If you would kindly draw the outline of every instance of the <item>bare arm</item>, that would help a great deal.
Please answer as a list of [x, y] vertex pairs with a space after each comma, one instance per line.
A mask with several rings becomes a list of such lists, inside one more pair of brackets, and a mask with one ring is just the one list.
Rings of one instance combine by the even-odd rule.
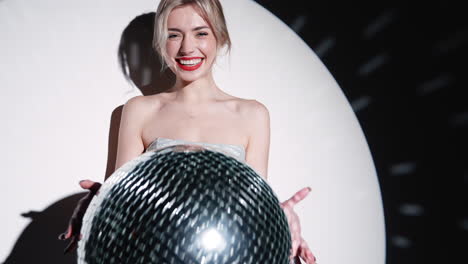
[[[130, 160], [140, 155], [144, 150], [144, 145], [141, 136], [141, 130], [144, 119], [145, 107], [143, 96], [137, 96], [128, 100], [124, 106], [122, 112], [118, 140], [118, 144], [116, 162], [116, 170]], [[90, 190], [90, 192], [80, 200], [71, 217], [67, 230], [59, 236], [59, 240], [66, 240], [71, 238], [70, 242], [63, 252], [66, 253], [76, 248], [81, 236], [80, 232], [82, 224], [83, 217], [92, 199], [100, 189], [101, 183], [95, 182], [89, 180], [85, 180], [80, 182], [81, 187]]]
[[254, 101], [251, 106], [248, 112], [249, 123], [249, 138], [246, 153], [246, 163], [250, 165], [256, 172], [267, 181], [270, 140], [270, 118], [268, 109], [261, 103], [257, 101]]
[[[268, 109], [262, 104], [256, 101], [255, 100], [251, 108], [248, 112], [249, 123], [249, 139], [246, 154], [246, 162], [267, 181], [267, 173], [270, 139], [270, 121]], [[299, 218], [295, 212], [293, 206], [306, 197], [310, 190], [310, 188], [303, 188], [290, 199], [280, 204], [287, 218], [291, 232], [292, 244], [293, 248], [290, 257], [293, 262], [299, 264], [303, 260], [308, 264], [316, 264], [316, 259], [301, 234], [301, 228]]]
[[123, 108], [122, 113], [119, 131], [116, 164], [115, 171], [128, 161], [142, 154], [144, 150], [144, 146], [141, 135], [141, 129], [144, 119], [144, 113], [143, 109], [144, 105], [142, 101], [144, 96], [136, 96], [127, 101]]

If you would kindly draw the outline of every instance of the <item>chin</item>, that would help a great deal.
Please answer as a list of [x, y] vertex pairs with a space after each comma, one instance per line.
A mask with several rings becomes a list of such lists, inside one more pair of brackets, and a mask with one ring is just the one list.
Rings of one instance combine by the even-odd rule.
[[179, 74], [179, 79], [185, 82], [193, 82], [197, 80], [202, 78], [202, 76], [197, 74], [195, 77], [195, 75], [193, 76], [186, 76], [186, 74], [181, 74], [180, 76]]

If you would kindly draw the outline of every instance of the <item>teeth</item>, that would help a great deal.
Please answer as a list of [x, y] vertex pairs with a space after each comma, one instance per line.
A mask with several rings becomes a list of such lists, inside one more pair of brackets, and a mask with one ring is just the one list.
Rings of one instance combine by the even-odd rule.
[[188, 65], [192, 65], [197, 64], [203, 59], [194, 59], [192, 60], [179, 60], [181, 64]]

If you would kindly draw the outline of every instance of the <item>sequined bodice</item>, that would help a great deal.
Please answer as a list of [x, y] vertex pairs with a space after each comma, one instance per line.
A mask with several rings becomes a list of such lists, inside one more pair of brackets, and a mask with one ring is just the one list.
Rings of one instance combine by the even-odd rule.
[[146, 152], [151, 151], [155, 151], [165, 147], [182, 144], [197, 145], [206, 146], [212, 149], [233, 157], [242, 162], [245, 162], [245, 149], [242, 145], [224, 144], [209, 143], [201, 142], [195, 142], [182, 140], [178, 140], [166, 138], [158, 137], [150, 144], [146, 150]]

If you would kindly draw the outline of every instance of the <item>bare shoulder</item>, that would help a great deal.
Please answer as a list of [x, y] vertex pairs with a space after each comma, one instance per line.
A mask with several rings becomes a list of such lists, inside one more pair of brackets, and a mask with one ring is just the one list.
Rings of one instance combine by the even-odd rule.
[[254, 121], [258, 121], [259, 119], [263, 120], [265, 119], [269, 119], [269, 111], [267, 107], [262, 103], [254, 99], [244, 99], [244, 101], [242, 104], [242, 114], [248, 118], [250, 120]]
[[163, 97], [157, 94], [156, 95], [152, 95], [146, 96], [141, 95], [135, 96], [127, 100], [126, 104], [130, 105], [133, 107], [143, 107], [151, 105], [156, 105], [163, 101]]
[[148, 96], [138, 95], [128, 99], [124, 106], [124, 110], [123, 111], [133, 115], [136, 115], [141, 117], [145, 116], [145, 115], [153, 112], [160, 107], [161, 103], [163, 100], [160, 96], [154, 95]]

